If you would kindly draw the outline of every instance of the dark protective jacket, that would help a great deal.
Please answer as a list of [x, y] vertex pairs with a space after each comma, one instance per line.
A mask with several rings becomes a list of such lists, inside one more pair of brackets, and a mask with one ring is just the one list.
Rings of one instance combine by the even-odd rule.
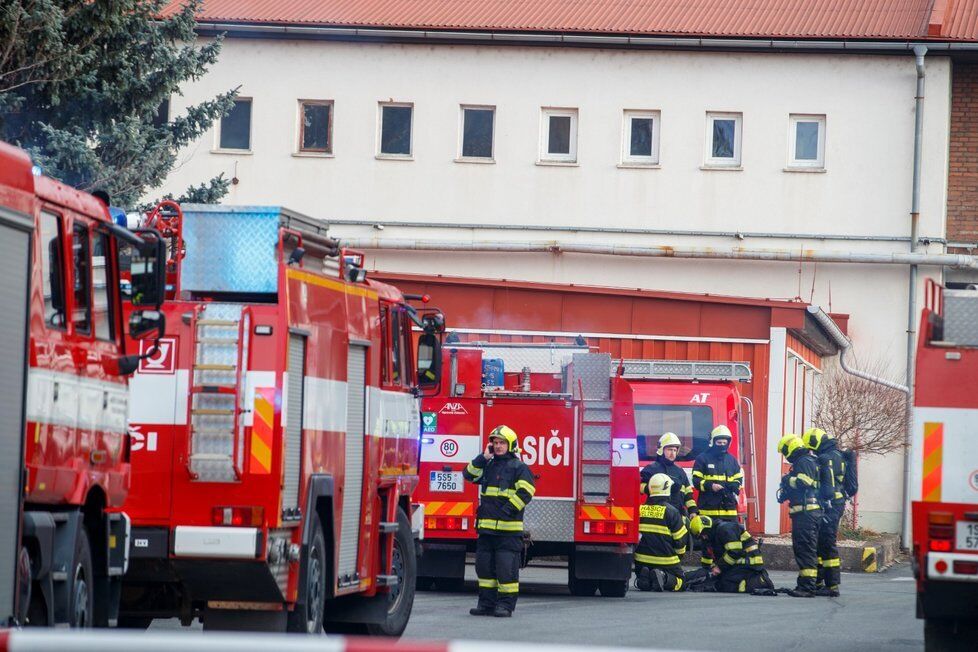
[[676, 507], [682, 515], [696, 514], [698, 510], [693, 495], [693, 491], [686, 473], [684, 469], [661, 455], [657, 455], [656, 459], [642, 469], [640, 474], [642, 495], [648, 495], [648, 483], [652, 476], [659, 473], [663, 473], [669, 476], [673, 481], [669, 502]]
[[477, 512], [476, 529], [481, 534], [506, 535], [522, 535], [524, 509], [535, 493], [535, 487], [529, 467], [510, 453], [487, 460], [482, 454], [477, 455], [463, 471], [463, 476], [468, 480], [480, 485], [480, 502]]
[[685, 554], [687, 533], [683, 518], [678, 509], [670, 502], [670, 498], [665, 496], [655, 496], [648, 498], [639, 510], [639, 530], [641, 538], [634, 556], [636, 562], [651, 565], [668, 566], [680, 563], [680, 555]]
[[818, 501], [819, 493], [819, 469], [815, 456], [809, 452], [807, 448], [801, 447], [794, 452], [788, 459], [791, 464], [791, 468], [781, 481], [781, 489], [785, 498], [789, 503], [789, 514], [794, 515], [804, 511], [810, 512], [822, 509]]
[[819, 496], [822, 502], [827, 502], [836, 507], [845, 503], [845, 495], [843, 489], [843, 484], [846, 468], [845, 456], [838, 449], [836, 439], [825, 439], [821, 444], [816, 452], [819, 471]]
[[[735, 458], [724, 450], [715, 447], [711, 447], [695, 459], [692, 475], [693, 486], [700, 491], [697, 503], [701, 514], [718, 517], [737, 517], [737, 499], [743, 480], [743, 471]], [[712, 486], [715, 482], [724, 488], [720, 491], [714, 491]]]
[[746, 566], [758, 570], [763, 569], [764, 564], [757, 541], [736, 521], [716, 521], [711, 529], [711, 533], [709, 537], [709, 546], [713, 553], [713, 559], [722, 572], [738, 566]]

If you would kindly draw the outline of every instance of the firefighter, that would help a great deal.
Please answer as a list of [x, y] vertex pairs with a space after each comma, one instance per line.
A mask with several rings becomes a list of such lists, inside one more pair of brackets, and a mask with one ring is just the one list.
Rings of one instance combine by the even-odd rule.
[[782, 477], [778, 497], [779, 502], [788, 501], [792, 528], [792, 548], [799, 571], [796, 587], [787, 593], [795, 597], [814, 597], [816, 588], [818, 527], [822, 517], [822, 509], [818, 500], [819, 480], [818, 463], [798, 435], [787, 434], [778, 442], [778, 450], [791, 465], [789, 472]]
[[704, 550], [710, 550], [717, 561], [709, 571], [711, 581], [707, 582], [706, 587], [718, 592], [741, 593], [751, 593], [757, 595], [775, 595], [774, 585], [765, 568], [763, 558], [759, 549], [759, 544], [737, 521], [716, 519], [703, 515], [695, 515], [690, 522], [690, 530], [694, 536], [700, 538]]
[[815, 453], [819, 470], [819, 495], [823, 509], [823, 515], [819, 526], [817, 544], [817, 562], [816, 595], [834, 597], [839, 596], [841, 576], [839, 555], [837, 545], [838, 529], [844, 510], [846, 498], [842, 488], [846, 469], [844, 456], [838, 449], [835, 437], [819, 428], [808, 428], [801, 437], [806, 447]]
[[674, 480], [664, 473], [657, 473], [651, 477], [646, 490], [649, 496], [639, 511], [640, 519], [639, 523], [640, 541], [634, 555], [637, 588], [643, 591], [682, 591], [685, 587], [685, 575], [680, 562], [680, 556], [686, 553], [687, 528], [680, 512], [671, 501], [671, 492]]
[[477, 513], [476, 571], [479, 587], [477, 606], [469, 611], [471, 615], [505, 617], [511, 616], [517, 601], [519, 571], [523, 548], [523, 512], [535, 493], [533, 476], [527, 465], [520, 460], [517, 433], [507, 426], [501, 424], [491, 431], [485, 452], [476, 456], [462, 473], [466, 479], [480, 485], [480, 502]]
[[[738, 462], [728, 451], [732, 438], [730, 430], [724, 425], [719, 425], [711, 432], [709, 449], [697, 457], [694, 463], [692, 474], [693, 486], [699, 490], [698, 503], [699, 513], [715, 520], [737, 520], [737, 500], [743, 480], [743, 472]], [[705, 568], [713, 565], [713, 559], [703, 554], [701, 563]]]
[[656, 474], [666, 474], [673, 482], [669, 501], [688, 522], [688, 517], [698, 512], [695, 500], [693, 498], [693, 490], [687, 475], [683, 469], [675, 464], [681, 445], [679, 437], [671, 432], [667, 432], [659, 437], [656, 458], [641, 470], [641, 493], [647, 495], [649, 491], [649, 480]]

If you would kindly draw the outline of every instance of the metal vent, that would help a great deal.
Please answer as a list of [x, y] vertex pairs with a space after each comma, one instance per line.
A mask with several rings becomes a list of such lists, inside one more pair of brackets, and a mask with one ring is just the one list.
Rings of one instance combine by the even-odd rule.
[[301, 461], [302, 432], [303, 428], [305, 364], [306, 337], [296, 334], [289, 334], [287, 396], [286, 403], [289, 413], [286, 419], [286, 436], [284, 457], [285, 465], [284, 487], [282, 505], [282, 511], [299, 508], [298, 497]]
[[740, 362], [692, 361], [682, 360], [615, 360], [611, 367], [612, 376], [621, 368], [622, 376], [627, 379], [707, 381], [731, 381], [750, 382], [752, 378], [749, 363]]
[[366, 348], [359, 345], [350, 345], [348, 354], [347, 371], [347, 422], [345, 442], [345, 473], [339, 555], [337, 569], [340, 584], [350, 584], [358, 581], [357, 565], [363, 472], [366, 408], [365, 368], [366, 362]]

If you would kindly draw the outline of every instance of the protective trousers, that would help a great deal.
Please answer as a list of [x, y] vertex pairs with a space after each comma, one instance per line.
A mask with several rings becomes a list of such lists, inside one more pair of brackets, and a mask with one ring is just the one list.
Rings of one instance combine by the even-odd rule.
[[747, 566], [735, 566], [724, 571], [716, 578], [715, 587], [716, 592], [733, 593], [752, 593], [759, 588], [774, 590], [774, 585], [766, 570], [753, 569]]
[[515, 608], [519, 590], [518, 577], [523, 544], [521, 536], [480, 534], [477, 540], [475, 565], [479, 588], [478, 597], [478, 608], [492, 611], [498, 604], [512, 612]]
[[822, 516], [822, 510], [801, 511], [791, 515], [792, 527], [792, 549], [799, 571], [796, 588], [800, 590], [814, 592], [816, 588], [818, 526]]
[[824, 510], [822, 519], [819, 525], [817, 544], [818, 567], [817, 584], [838, 591], [841, 579], [840, 560], [837, 545], [837, 540], [839, 524], [843, 514], [844, 505], [833, 505], [831, 509]]
[[[655, 565], [636, 562], [636, 573], [640, 579], [637, 585], [640, 590], [676, 592], [686, 590], [685, 572], [680, 564], [664, 565]], [[650, 571], [648, 575], [649, 582], [647, 589], [641, 580], [643, 568]], [[661, 573], [655, 573], [657, 569]]]

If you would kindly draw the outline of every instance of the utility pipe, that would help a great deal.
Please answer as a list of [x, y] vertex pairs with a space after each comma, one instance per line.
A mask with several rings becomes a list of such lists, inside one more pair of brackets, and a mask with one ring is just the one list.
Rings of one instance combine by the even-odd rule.
[[354, 249], [510, 253], [570, 253], [623, 256], [799, 262], [944, 266], [966, 269], [978, 269], [978, 260], [975, 256], [959, 254], [894, 253], [861, 253], [835, 250], [789, 249], [764, 249], [664, 246], [649, 246], [643, 247], [619, 245], [553, 241], [481, 241], [374, 238], [343, 238], [343, 244]]

